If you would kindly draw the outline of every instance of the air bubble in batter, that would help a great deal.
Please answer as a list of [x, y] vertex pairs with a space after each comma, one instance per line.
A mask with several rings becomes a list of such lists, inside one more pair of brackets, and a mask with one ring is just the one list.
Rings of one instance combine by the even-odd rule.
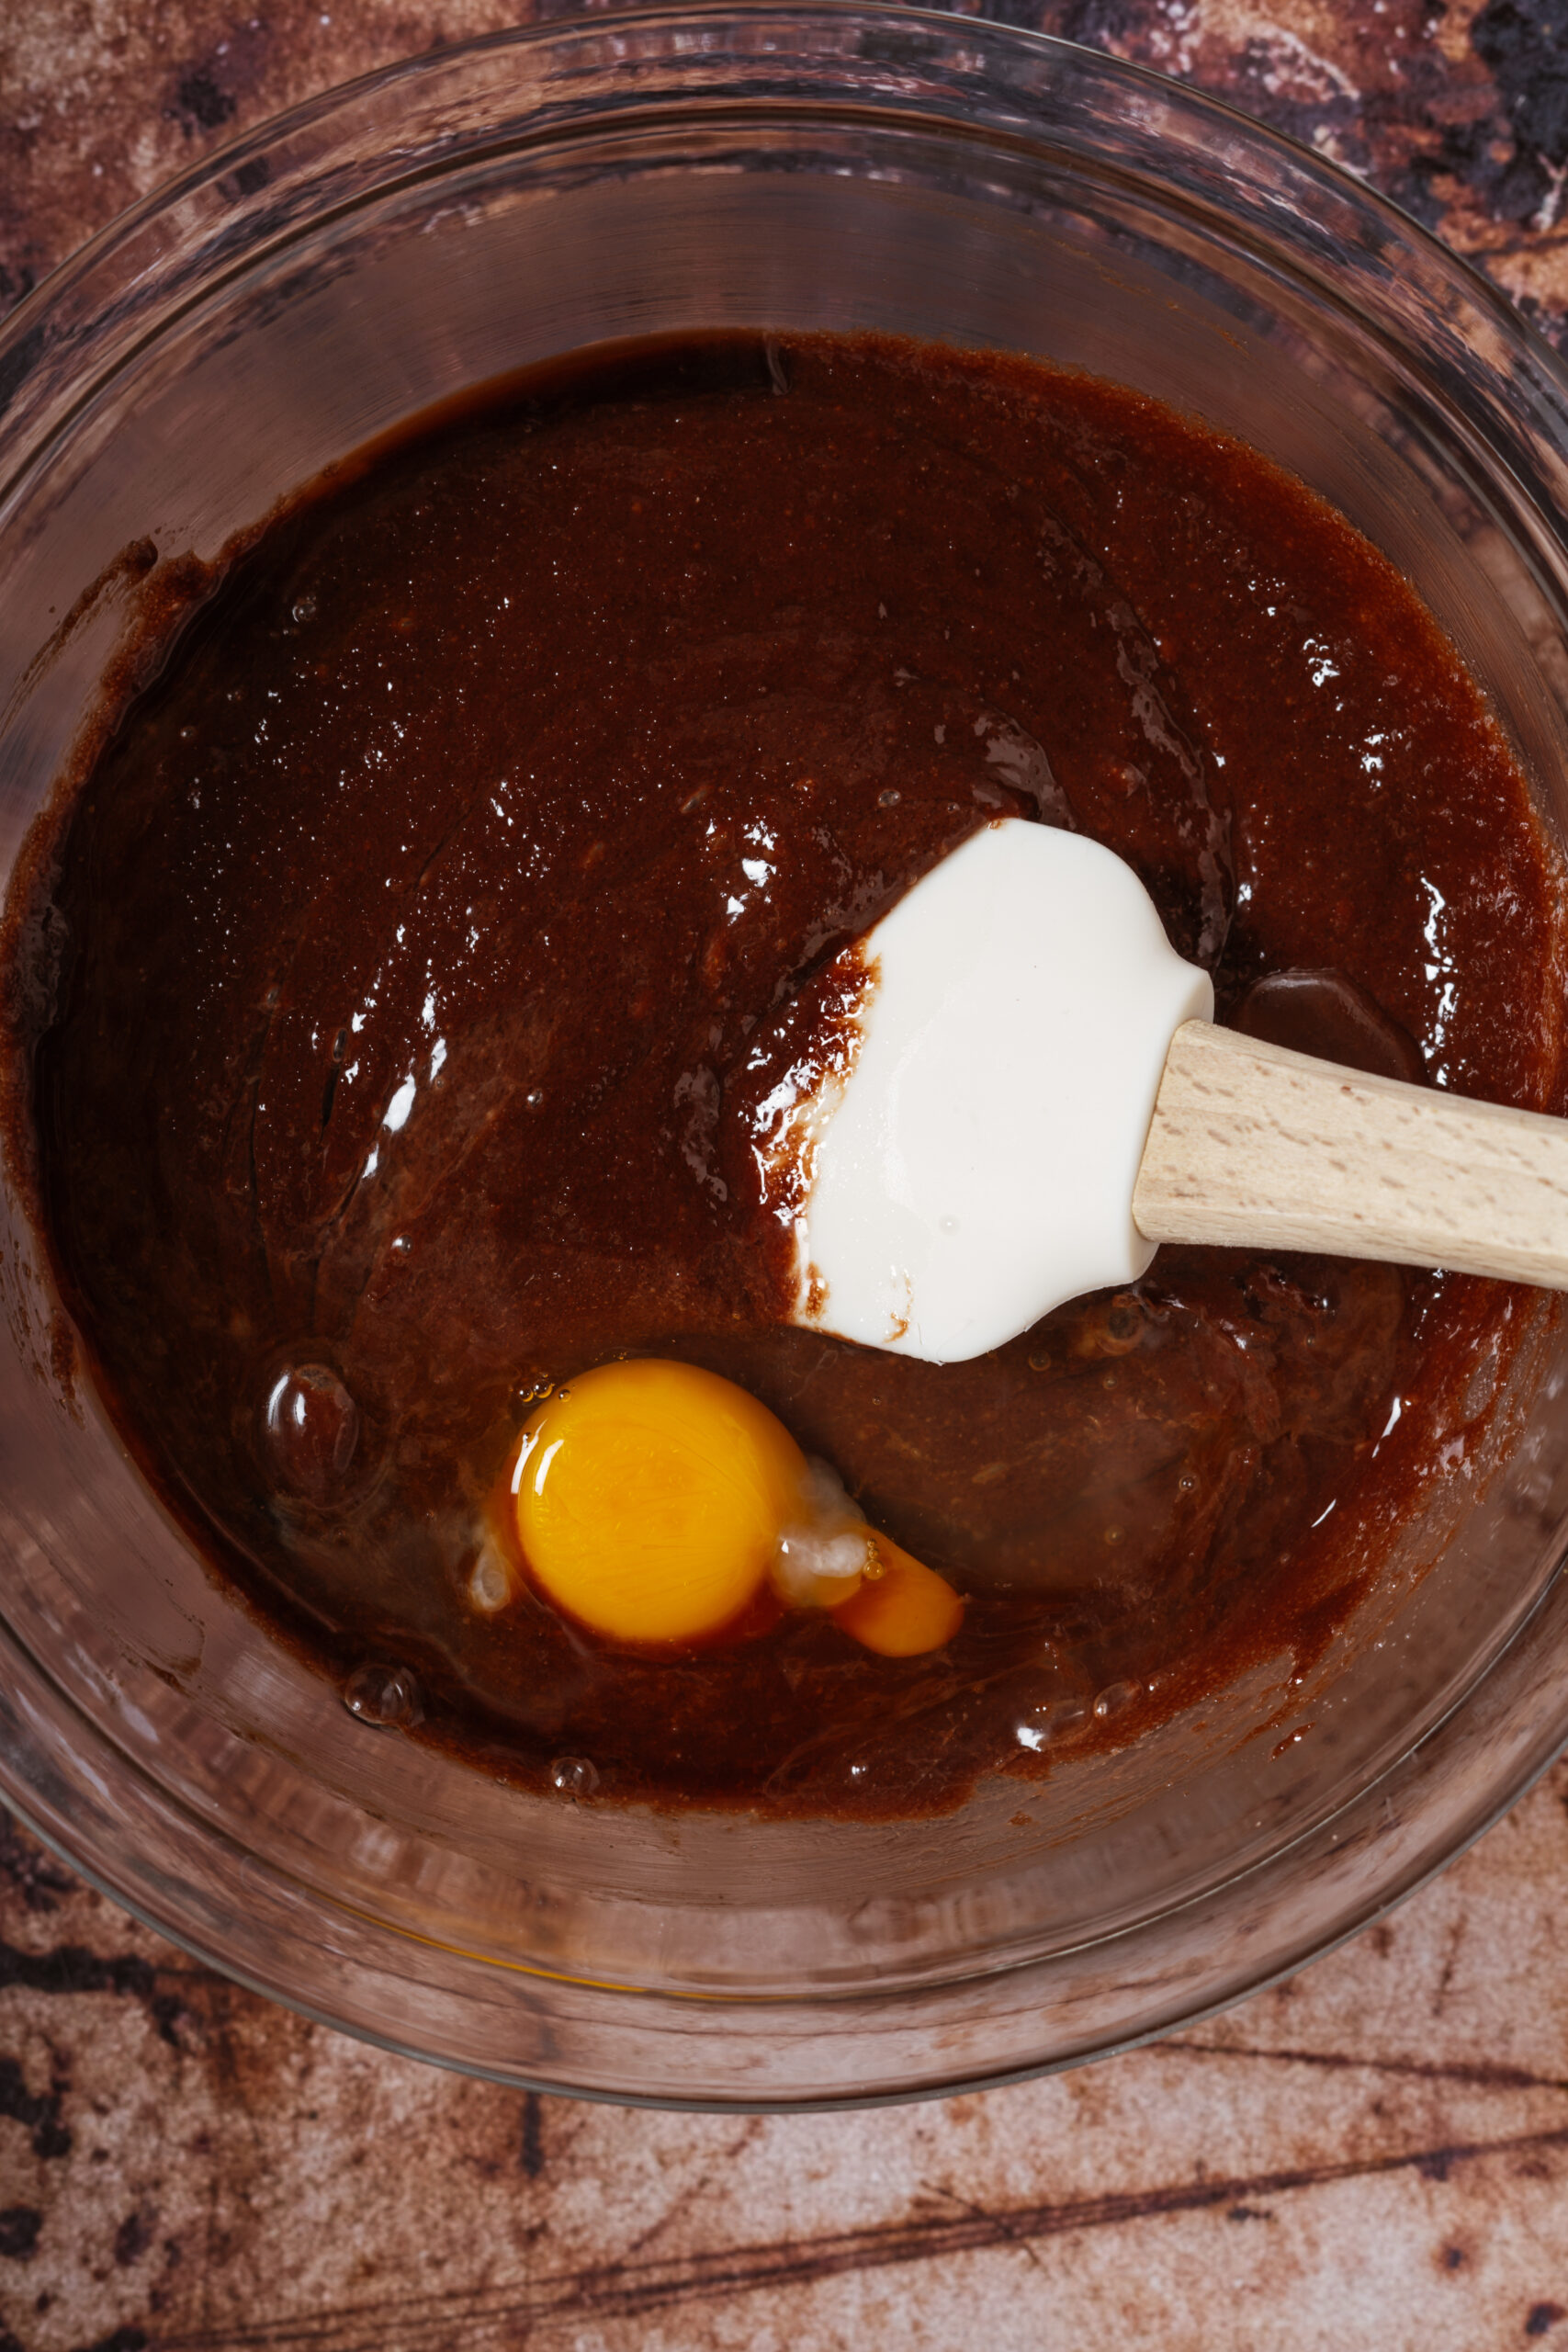
[[1080, 1734], [1088, 1724], [1090, 1710], [1082, 1699], [1073, 1694], [1065, 1694], [1040, 1702], [1015, 1725], [1015, 1736], [1019, 1745], [1034, 1754]]
[[345, 1484], [359, 1448], [361, 1427], [358, 1407], [336, 1374], [323, 1364], [310, 1363], [288, 1367], [276, 1378], [265, 1399], [263, 1416], [264, 1445], [276, 1485], [288, 1493], [321, 1506], [332, 1502]]
[[343, 1687], [343, 1701], [349, 1713], [361, 1722], [377, 1728], [412, 1728], [423, 1718], [423, 1696], [417, 1678], [408, 1667], [371, 1661], [358, 1667]]

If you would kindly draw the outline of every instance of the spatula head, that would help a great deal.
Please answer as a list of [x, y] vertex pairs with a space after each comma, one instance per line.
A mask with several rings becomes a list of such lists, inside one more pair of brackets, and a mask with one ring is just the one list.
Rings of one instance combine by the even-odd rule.
[[1174, 954], [1144, 887], [1124, 861], [1084, 837], [1016, 819], [989, 824], [919, 882], [852, 954], [865, 972], [848, 1069], [795, 1106], [785, 1140], [809, 1181], [795, 1225], [798, 1292], [794, 1321], [869, 1345], [941, 1363], [965, 1360], [1002, 1344], [1068, 1297], [1137, 1278], [1155, 1253], [1133, 1224], [1132, 1194], [1170, 1037], [1182, 1021], [1213, 1014], [1209, 977]]

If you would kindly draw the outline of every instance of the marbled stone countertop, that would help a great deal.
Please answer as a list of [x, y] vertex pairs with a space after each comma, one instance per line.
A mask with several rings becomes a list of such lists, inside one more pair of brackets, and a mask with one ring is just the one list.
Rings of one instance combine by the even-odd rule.
[[[1108, 2064], [1037, 2085], [865, 2116], [757, 2120], [679, 2117], [525, 2097], [381, 2055], [269, 2005], [199, 1968], [80, 1884], [17, 1830], [0, 1838], [0, 2352], [834, 2352], [848, 2346], [1026, 2352], [1112, 2341], [1133, 2352], [1488, 2352], [1568, 2332], [1568, 1972], [1558, 1894], [1568, 1879], [1568, 1770], [1562, 1767], [1463, 1860], [1382, 1926], [1215, 2023]], [[1361, 172], [1488, 272], [1553, 341], [1568, 336], [1568, 0], [995, 0], [994, 11], [1193, 79]], [[6, 0], [0, 7], [0, 308], [129, 202], [210, 146], [296, 100], [374, 65], [518, 19], [500, 0]]]

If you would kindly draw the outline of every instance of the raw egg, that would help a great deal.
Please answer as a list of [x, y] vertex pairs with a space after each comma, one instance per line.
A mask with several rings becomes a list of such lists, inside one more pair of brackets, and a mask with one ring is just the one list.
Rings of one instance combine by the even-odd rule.
[[514, 1476], [518, 1535], [526, 1562], [543, 1590], [563, 1610], [602, 1634], [631, 1643], [674, 1644], [712, 1636], [743, 1613], [766, 1583], [781, 1529], [793, 1515], [807, 1477], [806, 1457], [778, 1419], [739, 1386], [697, 1367], [658, 1359], [610, 1363], [575, 1378], [546, 1404], [527, 1427]]
[[525, 1427], [511, 1476], [517, 1535], [527, 1569], [548, 1600], [587, 1627], [614, 1640], [646, 1645], [682, 1645], [742, 1632], [756, 1604], [829, 1611], [845, 1632], [884, 1656], [910, 1656], [942, 1645], [959, 1627], [964, 1603], [946, 1581], [871, 1531], [829, 1465], [809, 1460], [777, 1418], [739, 1386], [695, 1366], [658, 1358], [611, 1363], [576, 1377], [543, 1404]]
[[833, 1609], [834, 1622], [867, 1647], [888, 1657], [919, 1655], [943, 1645], [957, 1631], [964, 1614], [964, 1602], [947, 1581], [884, 1536], [872, 1538], [873, 1560], [854, 1594]]

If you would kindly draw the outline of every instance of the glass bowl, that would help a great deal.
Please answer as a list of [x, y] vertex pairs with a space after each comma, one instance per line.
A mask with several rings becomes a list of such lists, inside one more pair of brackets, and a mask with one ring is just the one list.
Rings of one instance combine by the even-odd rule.
[[[1033, 353], [1142, 387], [1249, 440], [1329, 498], [1411, 577], [1492, 698], [1560, 832], [1568, 766], [1564, 381], [1554, 358], [1487, 287], [1364, 187], [1224, 107], [1111, 61], [1000, 27], [888, 7], [652, 12], [508, 35], [418, 60], [310, 104], [231, 147], [120, 220], [37, 292], [0, 334], [0, 856], [15, 862], [128, 621], [141, 545], [208, 554], [334, 459], [458, 389], [595, 341], [690, 328], [871, 329]], [[51, 1351], [49, 1284], [8, 1169], [0, 1239], [0, 1785], [38, 1830], [109, 1894], [238, 1979], [355, 2033], [503, 2080], [618, 2098], [766, 2109], [911, 2097], [1074, 2063], [1186, 2021], [1294, 1967], [1409, 1891], [1516, 1798], [1568, 1734], [1568, 1589], [1561, 1576], [1568, 1489], [1568, 1344], [1543, 1300], [1490, 1455], [1444, 1489], [1309, 1694], [1314, 1736], [1283, 1748], [1266, 1677], [1116, 1755], [1062, 1764], [1041, 1791], [998, 1780], [949, 1819], [848, 1827], [528, 1799], [354, 1716], [209, 1578], [87, 1394], [72, 1397]]]

